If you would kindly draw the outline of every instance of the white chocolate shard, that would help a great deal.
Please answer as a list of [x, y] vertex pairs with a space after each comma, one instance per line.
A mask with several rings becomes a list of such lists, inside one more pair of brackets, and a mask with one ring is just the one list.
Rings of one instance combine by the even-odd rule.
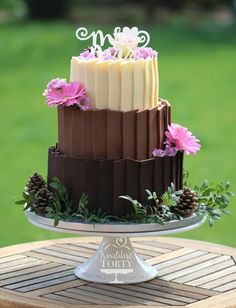
[[108, 108], [115, 110], [121, 110], [121, 65], [121, 61], [119, 60], [115, 61], [111, 61], [108, 65], [109, 86], [109, 99]]
[[143, 110], [144, 106], [144, 93], [145, 85], [144, 66], [144, 61], [143, 59], [139, 59], [141, 60], [136, 61], [134, 65], [134, 85], [133, 104], [133, 109]]
[[133, 72], [134, 62], [132, 61], [125, 61], [121, 63], [121, 103], [120, 107], [122, 111], [128, 111], [133, 110]]

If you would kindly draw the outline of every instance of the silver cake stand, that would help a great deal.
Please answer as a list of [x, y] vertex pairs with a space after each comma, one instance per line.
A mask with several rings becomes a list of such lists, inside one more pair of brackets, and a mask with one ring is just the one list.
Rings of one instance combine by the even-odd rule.
[[158, 275], [157, 270], [153, 267], [147, 264], [135, 251], [129, 237], [150, 236], [163, 235], [188, 231], [196, 228], [202, 225], [205, 220], [205, 216], [195, 214], [188, 218], [182, 220], [167, 222], [163, 225], [154, 223], [148, 224], [120, 223], [102, 224], [71, 222], [60, 221], [57, 227], [54, 227], [54, 220], [40, 216], [26, 209], [26, 216], [32, 224], [41, 228], [53, 231], [90, 236], [102, 236], [103, 240], [94, 255], [87, 261], [74, 270], [75, 275], [79, 278], [92, 282], [111, 284], [127, 284], [144, 282], [152, 279]]

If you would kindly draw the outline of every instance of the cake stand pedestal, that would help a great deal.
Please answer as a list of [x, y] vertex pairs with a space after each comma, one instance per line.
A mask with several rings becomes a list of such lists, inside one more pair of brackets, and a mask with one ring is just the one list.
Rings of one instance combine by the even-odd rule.
[[79, 278], [92, 282], [111, 284], [128, 284], [144, 282], [152, 279], [158, 275], [157, 269], [149, 265], [135, 252], [129, 237], [161, 235], [186, 231], [191, 230], [200, 226], [204, 223], [206, 217], [195, 214], [189, 218], [178, 221], [167, 222], [163, 225], [153, 223], [149, 224], [120, 223], [104, 224], [98, 224], [60, 221], [57, 227], [54, 227], [54, 223], [53, 219], [45, 218], [27, 210], [25, 215], [31, 223], [41, 228], [54, 231], [61, 232], [84, 235], [97, 236], [103, 236], [103, 240], [94, 255], [88, 260], [74, 270], [75, 275]]

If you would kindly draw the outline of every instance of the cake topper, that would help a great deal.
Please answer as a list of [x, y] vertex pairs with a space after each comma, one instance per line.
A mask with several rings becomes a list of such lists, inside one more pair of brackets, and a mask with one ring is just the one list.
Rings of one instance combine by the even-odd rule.
[[90, 33], [88, 31], [85, 27], [81, 27], [76, 30], [76, 37], [82, 41], [92, 39], [92, 45], [91, 49], [92, 51], [102, 55], [102, 48], [106, 42], [110, 43], [116, 50], [119, 50], [119, 55], [120, 57], [124, 56], [127, 57], [133, 49], [137, 48], [139, 44], [141, 47], [145, 47], [150, 43], [150, 37], [147, 31], [141, 30], [141, 31], [136, 27], [128, 28], [130, 27], [123, 27], [121, 30], [121, 27], [116, 27], [114, 30], [113, 35], [109, 34], [103, 34], [102, 30], [94, 31]]

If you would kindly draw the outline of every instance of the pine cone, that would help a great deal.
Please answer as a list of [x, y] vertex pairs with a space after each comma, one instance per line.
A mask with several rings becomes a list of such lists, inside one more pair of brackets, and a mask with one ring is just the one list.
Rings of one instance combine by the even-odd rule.
[[49, 190], [47, 187], [41, 187], [43, 188], [39, 189], [35, 196], [35, 201], [34, 208], [36, 212], [36, 213], [41, 214], [45, 214], [45, 209], [47, 206], [51, 206], [53, 202], [53, 195]]
[[46, 183], [43, 178], [42, 176], [37, 173], [34, 173], [29, 179], [27, 184], [25, 188], [25, 191], [30, 194], [33, 195], [35, 195], [38, 191], [40, 189], [44, 187], [46, 187]]
[[198, 199], [195, 192], [191, 191], [189, 188], [185, 187], [183, 190], [182, 194], [180, 195], [179, 200], [176, 206], [173, 206], [172, 209], [174, 213], [178, 214], [183, 217], [188, 217], [192, 215], [196, 208]]

